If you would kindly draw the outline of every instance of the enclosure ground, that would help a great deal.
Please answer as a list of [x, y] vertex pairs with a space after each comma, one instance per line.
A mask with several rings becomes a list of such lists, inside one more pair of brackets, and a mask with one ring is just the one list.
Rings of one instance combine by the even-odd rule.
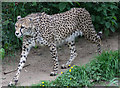
[[[53, 80], [58, 76], [52, 77], [50, 75], [51, 70], [52, 72], [53, 61], [50, 54], [49, 49], [48, 47], [38, 47], [37, 49], [33, 48], [32, 49], [29, 54], [28, 57], [26, 64], [30, 64], [31, 65], [27, 67], [22, 70], [21, 74], [19, 79], [18, 86], [29, 86], [33, 84], [39, 83], [42, 80]], [[96, 45], [91, 43], [83, 38], [79, 38], [76, 43], [76, 47], [78, 55], [77, 58], [73, 61], [72, 65], [83, 65], [87, 63], [91, 60], [92, 60], [95, 55], [97, 55], [97, 51], [96, 53], [97, 48]], [[19, 60], [20, 56], [20, 52], [16, 52], [14, 57], [12, 56], [6, 56], [4, 60], [3, 59], [2, 68], [2, 73], [5, 72], [15, 69], [18, 65]], [[118, 48], [118, 34], [114, 34], [109, 37], [102, 40], [102, 50], [117, 50]], [[60, 64], [58, 73], [60, 76], [61, 71], [63, 72], [66, 70], [61, 69], [60, 66], [65, 63], [69, 58], [70, 54], [69, 47], [68, 49], [67, 45], [62, 45], [64, 46], [58, 47], [59, 63], [60, 61], [59, 66]], [[14, 73], [5, 74], [7, 75], [2, 74], [2, 86], [7, 86], [10, 80], [12, 79], [16, 72], [12, 72]]]

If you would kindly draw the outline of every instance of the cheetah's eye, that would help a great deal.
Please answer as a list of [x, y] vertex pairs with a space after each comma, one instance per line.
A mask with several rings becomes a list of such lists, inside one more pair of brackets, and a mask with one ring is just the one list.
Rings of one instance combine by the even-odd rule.
[[23, 26], [21, 26], [21, 29], [26, 28]]
[[17, 28], [16, 24], [15, 27]]

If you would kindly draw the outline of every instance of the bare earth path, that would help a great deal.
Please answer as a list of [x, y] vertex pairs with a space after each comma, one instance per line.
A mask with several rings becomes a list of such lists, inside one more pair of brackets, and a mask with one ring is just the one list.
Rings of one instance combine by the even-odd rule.
[[[36, 49], [33, 48], [30, 53], [28, 57], [27, 62], [26, 64], [30, 64], [31, 65], [27, 67], [22, 70], [21, 74], [19, 79], [18, 86], [29, 86], [33, 84], [39, 83], [42, 80], [53, 80], [57, 77], [53, 77], [49, 76], [51, 71], [52, 71], [53, 60], [52, 60], [48, 47], [40, 47]], [[78, 41], [77, 43], [76, 41], [76, 47], [78, 55], [76, 59], [73, 61], [72, 65], [83, 65], [89, 62], [92, 58], [93, 57], [97, 54], [96, 51], [97, 48], [96, 45], [89, 42], [83, 38], [79, 38]], [[15, 54], [15, 57], [11, 57], [9, 56], [5, 57], [5, 58], [2, 64], [2, 71], [4, 72], [9, 71], [15, 69], [18, 65], [19, 60], [20, 56], [20, 52], [19, 52]], [[117, 50], [118, 48], [118, 36], [119, 35], [115, 34], [112, 36], [102, 40], [102, 50]], [[70, 52], [67, 46], [65, 45], [64, 45], [60, 47], [62, 48], [58, 48], [59, 62], [60, 62], [59, 71], [58, 73], [65, 71], [65, 70], [60, 69], [60, 66], [64, 63], [69, 59], [69, 52]], [[2, 74], [2, 86], [7, 86], [8, 82], [12, 79], [16, 72], [13, 72], [6, 75]]]

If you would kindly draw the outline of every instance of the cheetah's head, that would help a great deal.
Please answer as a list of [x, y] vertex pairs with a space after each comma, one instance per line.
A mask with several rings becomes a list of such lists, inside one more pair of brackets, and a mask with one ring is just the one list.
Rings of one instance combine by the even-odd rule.
[[32, 23], [30, 18], [21, 18], [21, 16], [18, 16], [17, 19], [17, 21], [15, 25], [16, 32], [15, 30], [15, 35], [19, 38], [24, 35], [31, 35], [31, 30], [32, 26], [31, 25]]

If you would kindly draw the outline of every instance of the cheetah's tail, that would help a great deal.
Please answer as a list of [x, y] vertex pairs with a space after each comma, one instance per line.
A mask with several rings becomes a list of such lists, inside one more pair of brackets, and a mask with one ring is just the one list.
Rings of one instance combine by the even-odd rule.
[[103, 32], [101, 31], [99, 32], [98, 33], [98, 34], [102, 40], [102, 38]]

